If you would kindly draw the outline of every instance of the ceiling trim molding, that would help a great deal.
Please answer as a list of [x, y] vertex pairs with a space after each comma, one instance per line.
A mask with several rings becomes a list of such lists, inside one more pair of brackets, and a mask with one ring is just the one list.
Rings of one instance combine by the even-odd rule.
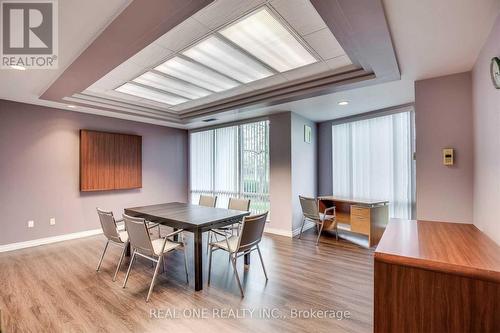
[[249, 107], [256, 108], [274, 105], [317, 96], [338, 91], [340, 86], [359, 83], [369, 80], [376, 79], [374, 74], [358, 68], [341, 73], [337, 73], [326, 76], [309, 78], [279, 85], [271, 88], [265, 88], [206, 104], [199, 107], [188, 109], [180, 114], [181, 119], [190, 119], [225, 111], [232, 109]]

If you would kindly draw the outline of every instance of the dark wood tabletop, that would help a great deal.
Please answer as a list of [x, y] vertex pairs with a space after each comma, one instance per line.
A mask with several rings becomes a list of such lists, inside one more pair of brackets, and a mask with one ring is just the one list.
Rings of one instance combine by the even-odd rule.
[[209, 230], [215, 226], [219, 227], [225, 224], [229, 224], [234, 223], [234, 220], [238, 221], [244, 216], [249, 215], [249, 212], [217, 208], [207, 207], [185, 203], [173, 202], [167, 203], [129, 208], [125, 208], [125, 214], [136, 217], [142, 217], [148, 220], [169, 226], [179, 229], [183, 229], [189, 231], [193, 231], [201, 228], [203, 232]]
[[[203, 284], [203, 240], [202, 233], [212, 229], [236, 223], [242, 220], [244, 216], [251, 214], [246, 211], [241, 211], [219, 208], [207, 207], [185, 203], [172, 202], [167, 203], [129, 208], [124, 209], [126, 215], [137, 217], [141, 217], [149, 221], [162, 224], [177, 229], [182, 229], [193, 233], [194, 237], [194, 259], [195, 281], [195, 291], [202, 290]], [[250, 254], [245, 254], [245, 263], [250, 265]]]

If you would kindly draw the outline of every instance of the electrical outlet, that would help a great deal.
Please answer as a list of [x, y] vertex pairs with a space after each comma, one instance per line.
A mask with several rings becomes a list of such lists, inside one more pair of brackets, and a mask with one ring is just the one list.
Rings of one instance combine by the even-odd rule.
[[28, 228], [34, 228], [34, 221], [33, 220], [29, 220], [28, 223]]
[[55, 225], [56, 223], [55, 218], [50, 218], [50, 225]]

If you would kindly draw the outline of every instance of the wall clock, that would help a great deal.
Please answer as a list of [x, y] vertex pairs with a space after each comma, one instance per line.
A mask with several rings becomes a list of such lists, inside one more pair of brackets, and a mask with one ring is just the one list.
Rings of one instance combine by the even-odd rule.
[[493, 57], [491, 61], [490, 70], [492, 81], [496, 89], [500, 89], [500, 58], [498, 57]]

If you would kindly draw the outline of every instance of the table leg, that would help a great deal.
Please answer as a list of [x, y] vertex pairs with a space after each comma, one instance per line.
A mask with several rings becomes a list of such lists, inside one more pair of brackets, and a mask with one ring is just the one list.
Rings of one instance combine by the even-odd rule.
[[244, 264], [248, 266], [249, 264], [250, 266], [250, 251], [248, 254], [247, 252], [244, 256]]
[[[173, 237], [174, 242], [175, 241], [179, 241], [179, 234], [175, 235]], [[173, 228], [173, 232], [177, 231], [178, 230], [177, 228]]]
[[203, 290], [203, 264], [202, 257], [203, 253], [202, 252], [202, 233], [200, 230], [194, 231], [194, 251], [195, 285], [195, 291]]
[[127, 243], [126, 248], [125, 255], [126, 257], [130, 257], [131, 253], [131, 247], [130, 243]]

